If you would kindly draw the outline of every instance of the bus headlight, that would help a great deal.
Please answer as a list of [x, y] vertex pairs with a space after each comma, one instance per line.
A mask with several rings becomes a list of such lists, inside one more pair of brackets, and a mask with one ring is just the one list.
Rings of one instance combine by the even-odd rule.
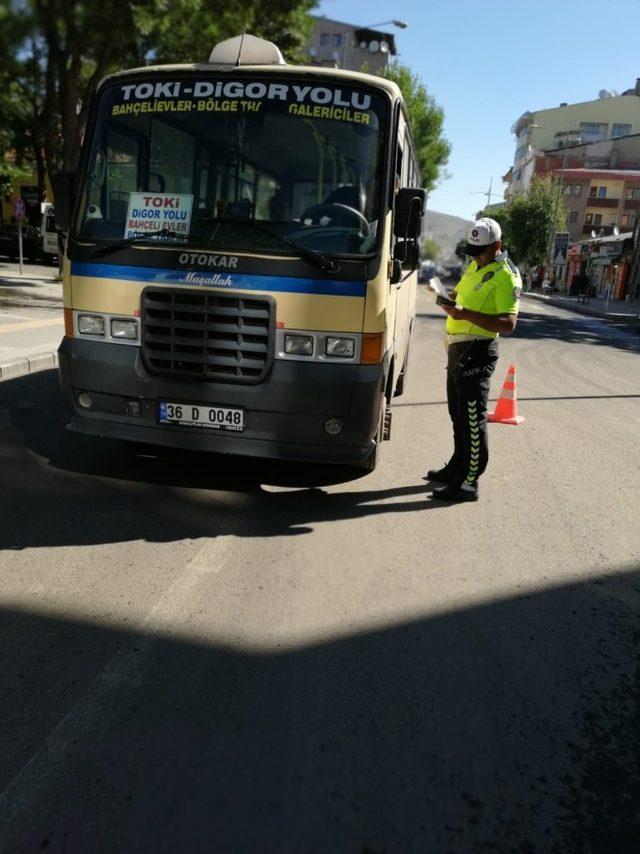
[[135, 320], [111, 319], [111, 338], [137, 339], [137, 321]]
[[351, 338], [335, 337], [328, 337], [326, 340], [326, 354], [328, 357], [341, 358], [353, 358], [355, 353], [355, 339]]
[[82, 334], [98, 336], [104, 336], [105, 332], [105, 322], [103, 317], [98, 315], [79, 315], [78, 320], [78, 331]]
[[313, 354], [314, 340], [312, 336], [296, 335], [285, 335], [285, 354], [292, 355], [310, 356]]

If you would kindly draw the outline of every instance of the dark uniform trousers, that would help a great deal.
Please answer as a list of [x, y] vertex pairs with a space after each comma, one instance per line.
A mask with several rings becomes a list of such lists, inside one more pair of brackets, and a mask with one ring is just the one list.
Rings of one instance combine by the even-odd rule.
[[498, 339], [468, 341], [451, 344], [448, 348], [447, 377], [447, 391], [448, 407], [454, 434], [454, 454], [447, 466], [459, 473], [458, 483], [476, 486], [478, 479], [486, 468], [488, 461], [487, 408], [491, 377], [495, 369], [498, 357]]

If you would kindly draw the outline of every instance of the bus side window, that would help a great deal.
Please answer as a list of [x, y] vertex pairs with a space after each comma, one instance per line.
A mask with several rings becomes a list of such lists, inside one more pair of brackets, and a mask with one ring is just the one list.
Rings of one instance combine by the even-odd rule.
[[401, 144], [399, 142], [398, 146], [396, 164], [395, 186], [394, 188], [396, 192], [403, 186], [402, 180], [403, 174], [403, 149]]

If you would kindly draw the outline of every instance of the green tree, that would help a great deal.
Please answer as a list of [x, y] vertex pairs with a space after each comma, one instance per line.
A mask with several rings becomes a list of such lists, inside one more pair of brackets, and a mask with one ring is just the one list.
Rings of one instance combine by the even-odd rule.
[[422, 257], [429, 260], [435, 260], [439, 257], [440, 253], [440, 247], [438, 243], [434, 240], [428, 237], [424, 242], [422, 248]]
[[408, 66], [398, 63], [392, 63], [382, 72], [382, 76], [396, 83], [403, 94], [416, 150], [418, 162], [422, 175], [423, 186], [429, 190], [434, 188], [450, 155], [451, 147], [443, 135], [444, 111], [427, 91], [425, 86], [418, 75], [414, 74]]
[[516, 195], [504, 209], [488, 214], [499, 222], [503, 230], [503, 243], [517, 263], [535, 266], [543, 263], [547, 257], [553, 230], [554, 212], [557, 208], [555, 227], [556, 232], [564, 231], [566, 227], [566, 208], [556, 180], [534, 177], [527, 195]]

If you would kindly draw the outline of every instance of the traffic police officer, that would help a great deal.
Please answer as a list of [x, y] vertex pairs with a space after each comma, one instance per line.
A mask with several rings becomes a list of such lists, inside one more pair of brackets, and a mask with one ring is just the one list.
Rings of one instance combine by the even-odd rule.
[[449, 501], [474, 501], [478, 499], [478, 480], [486, 468], [488, 460], [487, 425], [487, 404], [491, 379], [498, 357], [498, 336], [511, 334], [516, 327], [518, 306], [522, 283], [518, 269], [501, 249], [501, 227], [494, 219], [481, 218], [470, 228], [465, 253], [472, 259], [454, 290], [455, 305], [441, 305], [448, 316], [446, 324], [447, 364], [447, 394], [449, 413], [453, 424], [454, 450], [452, 457], [441, 470], [429, 470], [427, 478], [447, 485], [434, 490], [433, 498]]

